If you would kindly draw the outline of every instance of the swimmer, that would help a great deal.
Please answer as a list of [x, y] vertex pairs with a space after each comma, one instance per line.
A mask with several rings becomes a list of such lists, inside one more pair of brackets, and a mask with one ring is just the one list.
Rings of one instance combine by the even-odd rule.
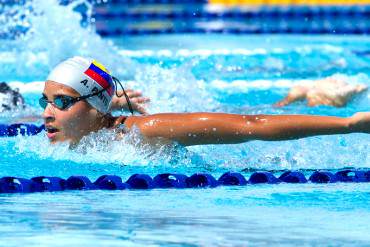
[[204, 112], [192, 113], [165, 113], [142, 116], [112, 116], [109, 112], [111, 102], [119, 84], [119, 80], [111, 76], [108, 70], [96, 61], [80, 57], [73, 57], [61, 63], [53, 69], [46, 80], [42, 96], [39, 101], [40, 105], [44, 110], [43, 114], [47, 135], [51, 143], [68, 142], [73, 145], [78, 143], [85, 136], [102, 129], [121, 130], [123, 125], [129, 131], [136, 128], [140, 131], [145, 140], [169, 140], [185, 146], [208, 144], [225, 144], [240, 143], [255, 140], [275, 141], [295, 139], [318, 135], [325, 135], [355, 133], [370, 133], [370, 112], [356, 114], [348, 118], [325, 116], [301, 115], [244, 115], [220, 113], [208, 113]]
[[8, 86], [5, 82], [1, 82], [0, 85], [0, 112], [11, 111], [19, 109], [24, 109], [25, 107], [25, 103], [24, 99], [20, 93], [16, 90], [15, 90]]
[[324, 79], [315, 81], [310, 83], [302, 83], [291, 88], [287, 96], [282, 100], [273, 105], [279, 107], [285, 106], [297, 101], [307, 100], [307, 105], [311, 107], [321, 105], [325, 105], [337, 107], [343, 107], [356, 95], [367, 90], [367, 86], [363, 84], [359, 84], [355, 85], [347, 83], [342, 80], [330, 77]]

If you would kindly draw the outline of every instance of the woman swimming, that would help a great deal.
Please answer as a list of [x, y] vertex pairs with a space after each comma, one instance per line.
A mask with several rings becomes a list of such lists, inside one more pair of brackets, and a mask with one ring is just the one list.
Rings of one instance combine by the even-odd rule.
[[118, 80], [110, 75], [103, 65], [94, 60], [78, 57], [74, 57], [59, 64], [49, 75], [39, 102], [44, 109], [43, 116], [49, 140], [53, 143], [66, 140], [72, 144], [78, 143], [82, 137], [105, 128], [114, 129], [123, 124], [129, 129], [138, 128], [143, 136], [148, 139], [158, 138], [177, 142], [183, 145], [220, 144], [242, 143], [252, 140], [262, 140], [271, 141], [295, 139], [311, 136], [336, 134], [359, 133], [370, 133], [370, 113], [358, 113], [351, 117], [346, 118], [325, 116], [299, 115], [244, 115], [220, 113], [166, 113], [143, 116], [123, 116], [115, 117], [108, 113], [117, 85]]

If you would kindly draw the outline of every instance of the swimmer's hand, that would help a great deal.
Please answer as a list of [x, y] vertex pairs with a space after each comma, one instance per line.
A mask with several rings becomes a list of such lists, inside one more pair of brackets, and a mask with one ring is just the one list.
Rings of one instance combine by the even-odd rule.
[[298, 85], [291, 88], [288, 94], [285, 98], [280, 101], [275, 103], [274, 106], [277, 107], [282, 107], [298, 101], [304, 100], [307, 96], [308, 90], [309, 92], [309, 87], [304, 85]]
[[352, 97], [368, 89], [365, 84], [350, 84], [344, 81], [329, 77], [322, 80], [318, 80], [308, 84], [303, 83], [295, 86], [291, 88], [288, 94], [285, 98], [278, 102], [273, 105], [276, 107], [280, 107], [288, 105], [294, 102], [303, 100], [307, 100], [307, 105], [311, 107], [321, 105], [325, 105], [337, 107], [343, 107], [350, 101]]
[[366, 133], [370, 133], [370, 112], [361, 112], [354, 114], [351, 118], [350, 116], [351, 122], [350, 128], [355, 132]]
[[[140, 91], [136, 91], [131, 89], [126, 89], [125, 91], [129, 98], [132, 106], [133, 110], [145, 115], [148, 114], [148, 113], [145, 107], [145, 103], [147, 103], [151, 100], [147, 97], [144, 97]], [[111, 111], [116, 110], [129, 110], [129, 108], [125, 97], [124, 96], [120, 97], [114, 96], [112, 100], [112, 103], [110, 109]], [[118, 95], [122, 95], [124, 93], [121, 91], [117, 91]]]

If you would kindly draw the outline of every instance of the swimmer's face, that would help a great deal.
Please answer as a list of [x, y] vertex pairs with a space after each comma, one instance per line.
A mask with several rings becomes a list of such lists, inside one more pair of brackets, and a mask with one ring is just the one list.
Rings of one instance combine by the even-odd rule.
[[[51, 143], [63, 141], [67, 141], [71, 143], [76, 143], [84, 136], [93, 131], [96, 131], [99, 112], [84, 100], [77, 102], [65, 110], [61, 110], [49, 103], [44, 110], [43, 117], [48, 137]], [[74, 97], [81, 96], [75, 90], [67, 86], [51, 81], [46, 81], [43, 92], [43, 96], [47, 98], [48, 101], [53, 101], [56, 96], [64, 95]]]

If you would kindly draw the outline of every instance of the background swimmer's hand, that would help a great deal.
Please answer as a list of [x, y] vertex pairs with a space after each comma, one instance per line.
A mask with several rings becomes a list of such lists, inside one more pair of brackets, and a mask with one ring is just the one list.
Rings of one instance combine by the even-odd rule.
[[348, 83], [344, 81], [329, 77], [324, 79], [315, 81], [310, 84], [300, 84], [295, 86], [291, 88], [288, 94], [285, 98], [278, 102], [273, 105], [279, 107], [285, 106], [297, 101], [303, 100], [307, 100], [307, 105], [311, 107], [321, 105], [325, 105], [338, 107], [342, 107], [346, 105], [349, 100], [355, 95], [367, 90], [367, 86], [364, 84], [358, 84], [356, 85]]
[[370, 112], [360, 112], [355, 114], [350, 118], [351, 120], [351, 124], [350, 126], [351, 130], [356, 131], [354, 132], [369, 133], [370, 135]]
[[[147, 111], [145, 107], [145, 103], [147, 103], [151, 100], [147, 97], [143, 97], [142, 93], [140, 91], [136, 91], [131, 89], [127, 89], [125, 90], [130, 100], [133, 110], [145, 115], [146, 113], [147, 115]], [[128, 105], [125, 97], [124, 96], [120, 97], [114, 96], [112, 100], [112, 102], [110, 110], [129, 110]], [[117, 91], [118, 95], [122, 95], [124, 93], [121, 91]]]
[[308, 91], [309, 91], [309, 87], [304, 85], [297, 85], [293, 87], [292, 87], [286, 97], [280, 101], [274, 104], [275, 107], [282, 107], [288, 105], [297, 101], [300, 101], [305, 99]]

